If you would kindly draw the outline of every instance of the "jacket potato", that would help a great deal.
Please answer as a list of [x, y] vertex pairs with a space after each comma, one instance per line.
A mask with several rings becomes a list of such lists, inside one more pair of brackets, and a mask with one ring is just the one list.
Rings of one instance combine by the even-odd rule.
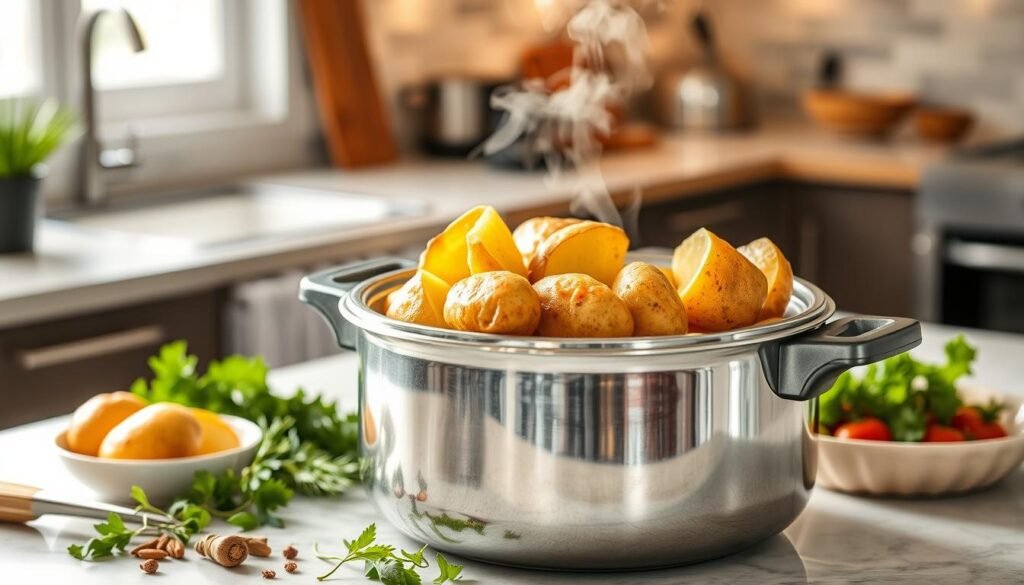
[[633, 335], [634, 323], [633, 318], [626, 304], [614, 294], [611, 288], [588, 275], [576, 273], [568, 273], [546, 277], [535, 283], [534, 287], [540, 298], [541, 315], [537, 331], [538, 335], [552, 337], [627, 337]]
[[444, 305], [443, 317], [448, 326], [456, 330], [489, 333], [527, 336], [532, 335], [537, 327], [541, 314], [540, 299], [525, 277], [509, 271], [491, 271], [473, 275], [458, 282], [451, 287]]

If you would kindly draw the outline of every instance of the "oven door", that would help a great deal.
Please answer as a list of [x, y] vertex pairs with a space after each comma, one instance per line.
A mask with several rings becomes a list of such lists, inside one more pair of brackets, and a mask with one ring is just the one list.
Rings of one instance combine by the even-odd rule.
[[1017, 333], [1024, 333], [1024, 241], [983, 241], [963, 239], [949, 239], [945, 245], [942, 275], [942, 323]]

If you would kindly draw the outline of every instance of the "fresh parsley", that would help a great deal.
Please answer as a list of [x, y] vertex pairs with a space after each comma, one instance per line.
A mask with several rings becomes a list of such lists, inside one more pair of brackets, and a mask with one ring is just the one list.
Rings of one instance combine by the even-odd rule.
[[132, 392], [150, 401], [168, 401], [246, 418], [261, 424], [264, 434], [253, 461], [239, 473], [229, 470], [216, 476], [204, 471], [196, 473], [190, 490], [170, 508], [177, 515], [205, 513], [247, 530], [266, 525], [281, 527], [284, 523], [274, 512], [289, 503], [295, 493], [311, 496], [328, 496], [342, 494], [354, 483], [359, 471], [357, 454], [358, 418], [354, 413], [341, 417], [334, 403], [323, 401], [320, 397], [310, 398], [300, 388], [288, 399], [273, 394], [266, 381], [268, 369], [262, 359], [233, 356], [210, 363], [205, 374], [198, 373], [198, 357], [188, 354], [186, 343], [179, 341], [165, 345], [149, 362], [154, 377], [149, 381], [140, 378], [132, 386]]
[[[364, 565], [363, 573], [368, 579], [381, 582], [385, 585], [420, 585], [422, 581], [417, 569], [427, 569], [430, 563], [425, 559], [426, 545], [414, 552], [399, 550], [393, 546], [376, 543], [376, 524], [370, 524], [353, 541], [342, 541], [348, 553], [341, 555], [333, 555], [320, 552], [318, 546], [314, 545], [314, 552], [319, 559], [336, 563], [329, 571], [316, 578], [321, 581], [328, 579], [345, 564], [354, 561], [363, 561]], [[451, 563], [442, 555], [437, 553], [435, 559], [441, 574], [432, 581], [438, 584], [460, 580], [463, 566]]]
[[915, 360], [906, 352], [865, 368], [863, 376], [858, 380], [849, 371], [840, 376], [831, 390], [820, 397], [819, 422], [831, 428], [841, 423], [866, 417], [876, 417], [884, 420], [889, 427], [895, 441], [921, 441], [930, 418], [947, 426], [962, 403], [954, 384], [958, 379], [971, 373], [971, 366], [978, 353], [961, 334], [945, 345], [946, 363], [941, 365], [928, 364]]

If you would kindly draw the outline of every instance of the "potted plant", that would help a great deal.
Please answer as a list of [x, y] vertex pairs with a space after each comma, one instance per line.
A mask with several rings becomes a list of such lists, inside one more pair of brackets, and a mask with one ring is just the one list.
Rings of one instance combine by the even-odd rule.
[[38, 198], [39, 185], [45, 173], [42, 163], [76, 131], [77, 125], [74, 117], [69, 111], [50, 100], [40, 103], [24, 100], [5, 99], [0, 101], [0, 253], [32, 251], [33, 246], [35, 225], [40, 209]]

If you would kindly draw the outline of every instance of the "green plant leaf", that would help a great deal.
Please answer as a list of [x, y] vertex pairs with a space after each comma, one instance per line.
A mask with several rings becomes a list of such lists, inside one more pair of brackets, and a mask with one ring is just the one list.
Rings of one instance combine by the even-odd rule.
[[260, 523], [256, 516], [248, 512], [242, 511], [229, 516], [226, 521], [231, 524], [239, 527], [244, 531], [252, 530], [260, 526]]

